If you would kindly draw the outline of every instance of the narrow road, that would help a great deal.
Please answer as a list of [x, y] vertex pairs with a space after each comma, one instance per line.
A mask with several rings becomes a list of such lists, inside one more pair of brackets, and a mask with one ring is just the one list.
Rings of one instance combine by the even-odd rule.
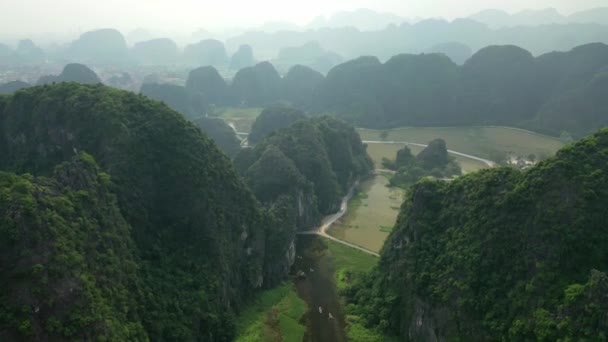
[[361, 251], [374, 256], [379, 257], [379, 254], [375, 252], [354, 244], [338, 239], [328, 234], [327, 231], [334, 223], [345, 215], [348, 209], [348, 203], [353, 196], [356, 188], [360, 182], [356, 182], [350, 189], [348, 193], [342, 200], [340, 210], [336, 213], [328, 216], [323, 219], [321, 225], [314, 230], [301, 232], [296, 233], [299, 235], [317, 235], [347, 246]]
[[241, 147], [248, 147], [248, 137], [249, 133], [242, 132], [238, 132], [236, 127], [234, 123], [226, 121], [226, 122], [230, 128], [232, 128], [236, 136], [241, 142]]
[[[485, 164], [491, 168], [498, 166], [495, 162], [485, 159], [471, 155], [451, 150], [448, 150], [449, 153], [460, 156], [468, 158], [474, 160], [479, 161]], [[415, 143], [400, 141], [362, 141], [363, 143], [370, 144], [399, 144], [415, 146], [422, 147], [426, 147], [429, 145], [423, 144]]]

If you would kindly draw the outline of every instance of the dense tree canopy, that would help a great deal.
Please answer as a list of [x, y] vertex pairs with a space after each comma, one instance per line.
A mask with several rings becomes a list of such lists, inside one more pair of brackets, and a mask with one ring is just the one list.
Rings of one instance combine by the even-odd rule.
[[3, 84], [0, 84], [0, 94], [11, 94], [21, 89], [26, 88], [30, 86], [31, 85], [26, 82], [20, 81], [14, 81]]
[[490, 46], [479, 51], [460, 67], [441, 54], [411, 55], [398, 55], [383, 64], [373, 57], [364, 57], [339, 65], [331, 70], [322, 86], [321, 99], [313, 99], [309, 105], [318, 105], [321, 111], [331, 112], [346, 120], [365, 127], [384, 128], [403, 126], [474, 125], [506, 125], [526, 128], [555, 135], [567, 131], [578, 137], [603, 127], [608, 121], [604, 96], [598, 96], [603, 90], [603, 75], [608, 71], [608, 46], [601, 44], [589, 44], [564, 53], [552, 53], [535, 58], [527, 51], [514, 46]]
[[342, 196], [348, 191], [348, 187], [358, 178], [368, 174], [373, 167], [373, 163], [367, 154], [365, 145], [361, 143], [360, 137], [353, 127], [343, 122], [327, 117], [314, 119], [302, 120], [267, 137], [257, 144], [255, 148], [242, 150], [235, 159], [235, 165], [259, 199], [268, 205], [282, 198], [300, 210], [290, 219], [301, 229], [309, 229], [316, 225], [322, 215], [332, 213], [338, 209]]
[[390, 128], [404, 126], [501, 125], [520, 127], [557, 136], [564, 132], [579, 138], [608, 124], [608, 106], [605, 99], [606, 77], [608, 70], [608, 46], [597, 43], [579, 47], [569, 52], [552, 53], [535, 58], [527, 51], [515, 46], [491, 46], [480, 50], [460, 67], [443, 54], [436, 53], [416, 55], [408, 54], [396, 55], [383, 64], [377, 57], [361, 57], [336, 66], [325, 76], [305, 66], [293, 66], [282, 79], [272, 64], [265, 62], [242, 69], [237, 73], [229, 87], [216, 70], [209, 67], [201, 68], [192, 72], [188, 81], [189, 87], [205, 105], [267, 106], [283, 102], [310, 112], [331, 114], [356, 125], [371, 128]]
[[151, 83], [144, 83], [139, 91], [146, 96], [163, 102], [171, 108], [189, 118], [195, 118], [202, 115], [203, 113], [197, 110], [194, 101], [195, 101], [185, 87], [176, 85]]
[[461, 177], [451, 182], [421, 181], [410, 191], [394, 229], [383, 249], [378, 267], [348, 293], [352, 301], [351, 314], [363, 316], [368, 324], [410, 341], [427, 340], [451, 340], [484, 341], [490, 340], [545, 341], [606, 340], [608, 328], [608, 276], [608, 232], [604, 207], [608, 199], [608, 129], [566, 147], [555, 156], [524, 172], [506, 168], [491, 169]]
[[199, 117], [193, 121], [199, 128], [217, 144], [223, 152], [230, 157], [232, 157], [236, 155], [240, 149], [240, 141], [237, 137], [233, 129], [222, 119], [205, 117]]
[[435, 139], [428, 144], [417, 156], [414, 156], [408, 146], [405, 146], [397, 152], [395, 160], [383, 159], [383, 167], [387, 169], [396, 171], [395, 175], [390, 179], [390, 186], [408, 187], [414, 184], [422, 178], [429, 176], [437, 178], [450, 178], [456, 176], [460, 176], [462, 172], [461, 168], [453, 158], [449, 156], [446, 144], [443, 139]]
[[236, 104], [250, 106], [266, 106], [281, 99], [281, 77], [273, 66], [268, 62], [263, 62], [255, 65], [255, 66], [242, 69], [236, 74], [231, 85], [231, 91]]
[[282, 80], [282, 86], [284, 99], [296, 107], [311, 110], [319, 109], [319, 99], [322, 86], [325, 80], [324, 76], [320, 73], [308, 67], [300, 65], [296, 65], [289, 69], [289, 70]]
[[140, 307], [142, 284], [138, 276], [137, 257], [131, 237], [131, 228], [122, 215], [115, 196], [111, 191], [112, 185], [109, 175], [101, 172], [90, 155], [81, 154], [70, 161], [58, 165], [48, 178], [0, 172], [0, 215], [2, 280], [5, 285], [1, 294], [0, 337], [4, 340], [43, 340], [49, 338], [69, 340], [79, 339], [140, 340], [147, 338], [141, 319]]
[[434, 168], [442, 168], [446, 166], [449, 162], [449, 158], [447, 150], [446, 142], [442, 139], [437, 139], [430, 142], [427, 147], [416, 156], [416, 160], [420, 163], [423, 168], [430, 170]]
[[256, 144], [264, 138], [274, 132], [287, 127], [300, 120], [306, 119], [306, 116], [303, 111], [289, 107], [279, 106], [270, 107], [262, 111], [262, 112], [256, 119], [252, 127], [251, 132], [248, 137], [248, 141], [252, 144]]
[[200, 96], [207, 105], [224, 105], [230, 102], [230, 96], [228, 87], [225, 81], [216, 69], [210, 65], [205, 67], [201, 67], [191, 71], [188, 76], [186, 87], [189, 92], [198, 96]]
[[83, 84], [97, 84], [102, 82], [95, 72], [86, 66], [82, 64], [72, 63], [65, 66], [61, 74], [57, 76], [44, 76], [39, 79], [38, 84], [40, 85], [45, 84], [65, 82], [75, 82]]
[[[259, 207], [253, 196], [234, 171], [228, 158], [196, 127], [168, 107], [134, 94], [99, 85], [87, 86], [74, 83], [63, 83], [23, 89], [11, 96], [0, 96], [0, 171], [0, 201], [9, 205], [0, 205], [0, 242], [3, 267], [0, 275], [2, 283], [13, 285], [1, 293], [0, 318], [0, 338], [23, 340], [191, 340], [224, 341], [233, 339], [234, 327], [231, 316], [258, 288], [272, 286], [284, 278], [291, 262], [286, 251], [290, 248], [289, 234], [276, 234], [284, 227], [276, 227], [274, 214]], [[91, 155], [74, 161], [75, 166], [64, 165], [82, 151]], [[266, 240], [273, 242], [275, 250], [266, 250]]]

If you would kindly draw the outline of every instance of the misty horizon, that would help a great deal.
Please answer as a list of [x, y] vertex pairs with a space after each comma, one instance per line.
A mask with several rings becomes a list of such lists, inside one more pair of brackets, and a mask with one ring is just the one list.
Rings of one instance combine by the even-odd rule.
[[[132, 0], [128, 6], [116, 0], [107, 1], [100, 6], [91, 1], [58, 0], [51, 7], [35, 5], [39, 0], [24, 0], [17, 3], [5, 4], [0, 15], [0, 41], [14, 43], [18, 40], [28, 38], [40, 40], [42, 44], [67, 42], [88, 31], [105, 28], [114, 28], [127, 35], [131, 33], [145, 33], [153, 37], [170, 37], [180, 41], [188, 41], [196, 37], [196, 33], [222, 39], [251, 30], [269, 31], [286, 30], [302, 30], [315, 28], [315, 24], [326, 22], [342, 12], [353, 13], [360, 11], [372, 11], [379, 15], [392, 16], [411, 23], [426, 19], [443, 19], [449, 21], [460, 18], [467, 18], [485, 10], [500, 10], [512, 15], [528, 11], [554, 10], [563, 16], [604, 6], [605, 1], [591, 0], [579, 1], [575, 4], [567, 0], [552, 1], [546, 0], [538, 2], [532, 7], [521, 1], [511, 1], [508, 5], [498, 1], [485, 1], [471, 0], [455, 4], [444, 0], [427, 3], [412, 1], [405, 6], [401, 1], [389, 0], [373, 2], [365, 0], [349, 2], [340, 0], [327, 3], [313, 1], [299, 6], [289, 5], [273, 0], [267, 0], [253, 4], [248, 3], [196, 4], [186, 0], [173, 1], [169, 6], [166, 2], [154, 1], [144, 4]], [[66, 20], [67, 13], [70, 19]]]

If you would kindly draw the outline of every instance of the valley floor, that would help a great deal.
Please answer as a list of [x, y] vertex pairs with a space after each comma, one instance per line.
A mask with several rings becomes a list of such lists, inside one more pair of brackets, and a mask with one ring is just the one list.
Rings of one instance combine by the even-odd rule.
[[555, 154], [564, 144], [556, 138], [532, 132], [510, 127], [488, 127], [467, 126], [463, 127], [407, 127], [382, 130], [374, 130], [361, 128], [357, 129], [363, 140], [372, 141], [405, 141], [414, 143], [425, 144], [437, 138], [445, 140], [449, 149], [478, 157], [495, 161], [504, 159], [510, 155], [526, 157], [532, 154], [538, 159], [544, 159]]
[[389, 188], [389, 175], [383, 174], [377, 174], [361, 183], [355, 196], [349, 201], [348, 208], [348, 212], [329, 229], [328, 233], [334, 237], [354, 244], [375, 252], [379, 253], [395, 222], [405, 193], [403, 189], [395, 187]]

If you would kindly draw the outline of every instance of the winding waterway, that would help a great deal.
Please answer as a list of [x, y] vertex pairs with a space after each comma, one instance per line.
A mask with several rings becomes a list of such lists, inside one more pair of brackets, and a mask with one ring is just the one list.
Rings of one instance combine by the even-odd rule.
[[305, 272], [306, 276], [296, 279], [295, 283], [299, 296], [307, 302], [309, 309], [304, 318], [308, 330], [304, 338], [304, 342], [346, 342], [344, 313], [334, 281], [334, 269], [325, 244], [321, 241], [321, 237], [310, 235], [308, 236], [299, 236], [297, 242], [298, 253], [295, 265], [296, 272]]

